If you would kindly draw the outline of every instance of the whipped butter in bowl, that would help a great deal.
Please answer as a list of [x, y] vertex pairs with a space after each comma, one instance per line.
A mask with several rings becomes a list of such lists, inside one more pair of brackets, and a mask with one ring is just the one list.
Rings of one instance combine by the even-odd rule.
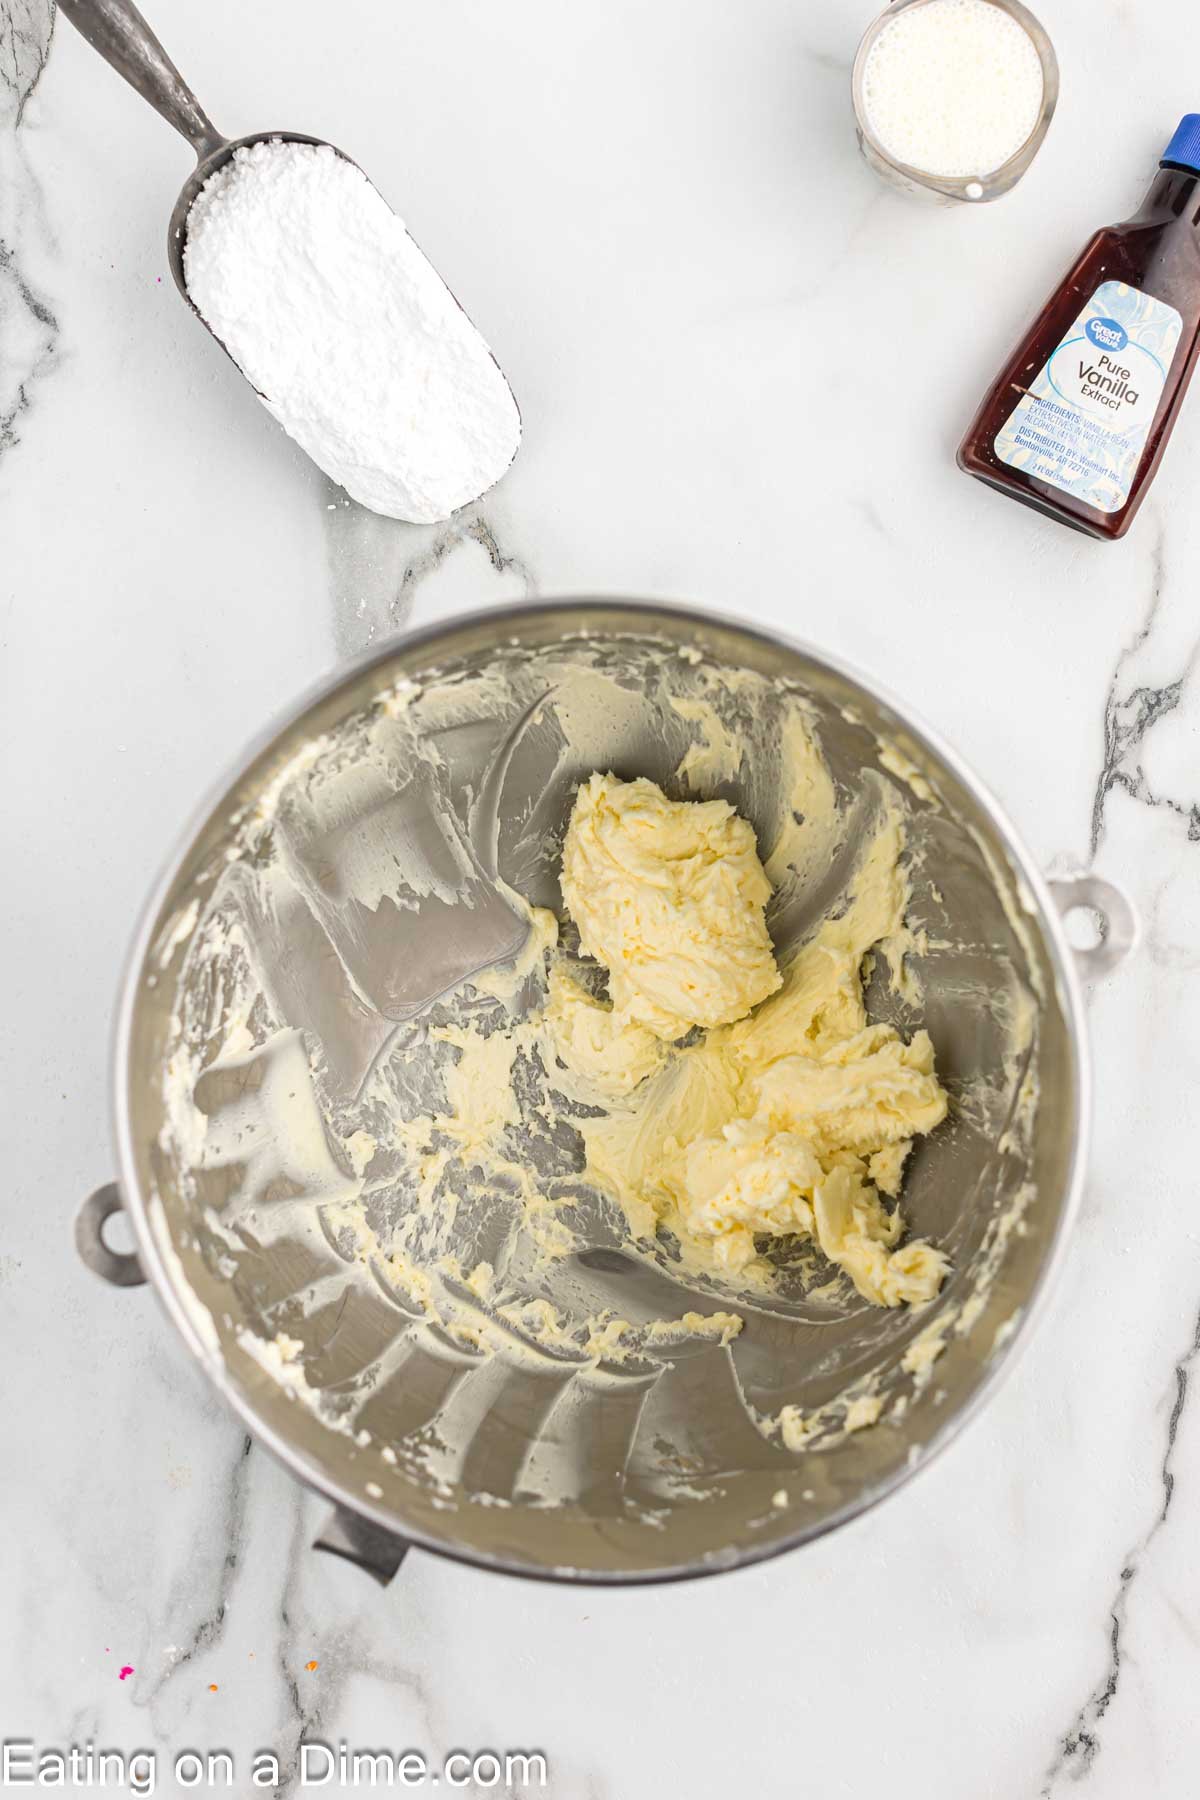
[[415, 634], [337, 678], [236, 771], [150, 905], [128, 987], [116, 1059], [121, 1183], [87, 1202], [79, 1240], [92, 1268], [111, 1271], [90, 1226], [117, 1203], [130, 1211], [140, 1272], [156, 1282], [193, 1351], [251, 1427], [351, 1522], [320, 1541], [389, 1575], [411, 1542], [489, 1567], [565, 1580], [646, 1581], [727, 1569], [817, 1537], [904, 1483], [972, 1412], [1030, 1320], [1078, 1201], [1087, 1118], [1082, 1000], [1053, 897], [971, 777], [890, 702], [816, 654], [708, 615], [638, 603], [583, 601], [489, 611]]
[[1010, 190], [1023, 175], [1041, 146], [1058, 100], [1058, 70], [1052, 44], [1038, 21], [1016, 0], [898, 0], [874, 21], [861, 42], [853, 71], [853, 97], [862, 154], [878, 173], [907, 192], [945, 202], [991, 200]]

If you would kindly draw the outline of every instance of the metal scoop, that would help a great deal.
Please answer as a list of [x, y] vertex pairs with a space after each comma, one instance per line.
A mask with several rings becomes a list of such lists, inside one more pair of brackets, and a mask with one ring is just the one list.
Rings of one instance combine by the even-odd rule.
[[189, 294], [184, 274], [184, 255], [188, 216], [202, 188], [240, 149], [270, 141], [282, 141], [330, 149], [354, 168], [360, 167], [336, 146], [307, 134], [275, 129], [227, 139], [214, 126], [132, 0], [59, 0], [59, 8], [102, 57], [187, 140], [197, 157], [197, 167], [183, 185], [170, 216], [167, 250], [169, 267], [177, 288], [190, 309], [226, 352], [229, 348], [209, 325]]
[[137, 8], [127, 0], [60, 0], [59, 9], [105, 60], [187, 140], [197, 157], [197, 168], [185, 182], [172, 210], [168, 231], [168, 263], [177, 288], [193, 312], [209, 328], [188, 294], [184, 274], [183, 256], [187, 217], [202, 187], [241, 148], [273, 139], [324, 147], [325, 141], [302, 133], [272, 130], [228, 140], [216, 129]]

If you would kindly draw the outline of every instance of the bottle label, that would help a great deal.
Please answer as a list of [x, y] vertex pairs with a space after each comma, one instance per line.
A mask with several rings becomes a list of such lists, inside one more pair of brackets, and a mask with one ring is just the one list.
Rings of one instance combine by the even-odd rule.
[[1182, 318], [1174, 308], [1133, 287], [1112, 280], [1101, 285], [1025, 393], [993, 442], [999, 460], [1066, 492], [1104, 513], [1117, 513], [1127, 501], [1182, 333]]

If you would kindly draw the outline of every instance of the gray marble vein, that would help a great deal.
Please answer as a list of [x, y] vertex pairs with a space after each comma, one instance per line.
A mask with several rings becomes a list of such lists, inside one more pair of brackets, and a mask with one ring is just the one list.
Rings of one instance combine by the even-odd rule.
[[48, 59], [55, 21], [54, 0], [0, 0], [0, 126], [15, 128], [21, 124], [26, 105], [37, 85]]
[[1120, 654], [1105, 700], [1103, 762], [1094, 793], [1090, 832], [1090, 857], [1095, 860], [1104, 836], [1106, 807], [1111, 793], [1118, 788], [1143, 805], [1170, 810], [1186, 822], [1189, 841], [1200, 842], [1200, 800], [1175, 796], [1154, 789], [1141, 762], [1142, 745], [1155, 726], [1179, 707], [1200, 655], [1200, 638], [1196, 639], [1177, 678], [1155, 686], [1128, 677], [1139, 652], [1150, 641], [1160, 614], [1166, 587], [1166, 562], [1163, 533], [1160, 526], [1151, 561], [1151, 592], [1143, 621]]
[[0, 460], [19, 443], [21, 420], [32, 405], [35, 386], [54, 368], [59, 356], [60, 330], [55, 310], [24, 268], [30, 240], [47, 238], [39, 196], [20, 144], [20, 130], [27, 103], [37, 86], [48, 57], [54, 29], [54, 11], [51, 0], [0, 0]]
[[246, 1513], [248, 1473], [254, 1443], [249, 1435], [238, 1432], [234, 1458], [218, 1497], [214, 1493], [213, 1528], [200, 1548], [211, 1564], [203, 1582], [197, 1583], [194, 1560], [179, 1573], [166, 1602], [166, 1615], [178, 1631], [178, 1619], [190, 1601], [199, 1614], [187, 1628], [184, 1643], [158, 1675], [152, 1678], [139, 1698], [154, 1714], [155, 1702], [168, 1683], [198, 1657], [218, 1644], [222, 1638], [231, 1592], [237, 1574]]
[[468, 605], [496, 597], [529, 597], [537, 592], [537, 581], [527, 558], [508, 541], [508, 533], [497, 522], [495, 508], [470, 507], [439, 527], [410, 526], [384, 518], [350, 502], [330, 483], [326, 500], [326, 537], [333, 598], [335, 647], [340, 657], [352, 657], [406, 626], [425, 587], [455, 559], [465, 566], [455, 572], [469, 585], [464, 594]]
[[520, 555], [503, 547], [493, 525], [482, 512], [470, 512], [444, 526], [427, 550], [405, 568], [392, 608], [393, 625], [398, 627], [410, 616], [421, 584], [460, 549], [474, 545], [482, 551], [493, 574], [499, 577], [515, 576], [527, 597], [536, 592], [536, 583], [528, 565]]
[[[432, 1728], [430, 1698], [420, 1670], [372, 1647], [388, 1633], [387, 1607], [378, 1607], [378, 1593], [367, 1579], [337, 1564], [334, 1573], [338, 1587], [333, 1619], [328, 1603], [310, 1604], [307, 1591], [321, 1576], [311, 1546], [314, 1530], [314, 1510], [325, 1506], [294, 1488], [288, 1545], [278, 1593], [275, 1662], [281, 1693], [281, 1718], [276, 1740], [281, 1773], [274, 1800], [287, 1800], [300, 1786], [302, 1743], [326, 1742], [335, 1747], [342, 1733], [337, 1723], [349, 1690], [362, 1675], [385, 1685], [393, 1696], [407, 1695], [417, 1707], [424, 1743], [439, 1741]], [[320, 1661], [320, 1682], [307, 1685], [303, 1673], [312, 1646], [318, 1642], [325, 1646]], [[362, 1602], [363, 1613], [354, 1616], [355, 1602]]]
[[319, 1738], [327, 1705], [336, 1698], [327, 1681], [321, 1688], [302, 1692], [298, 1674], [301, 1655], [294, 1626], [296, 1603], [303, 1577], [305, 1559], [311, 1554], [302, 1494], [297, 1490], [293, 1497], [291, 1526], [278, 1603], [278, 1629], [276, 1643], [276, 1666], [283, 1698], [283, 1721], [280, 1739], [280, 1781], [274, 1790], [276, 1800], [282, 1800], [295, 1790], [300, 1778], [300, 1746], [306, 1738]]
[[1179, 1429], [1187, 1403], [1192, 1370], [1200, 1357], [1200, 1319], [1198, 1315], [1189, 1346], [1175, 1366], [1169, 1391], [1172, 1396], [1164, 1449], [1159, 1472], [1160, 1502], [1158, 1511], [1146, 1532], [1123, 1562], [1109, 1609], [1108, 1656], [1106, 1669], [1061, 1738], [1041, 1792], [1041, 1800], [1049, 1800], [1065, 1780], [1078, 1781], [1089, 1775], [1102, 1749], [1100, 1727], [1119, 1690], [1123, 1668], [1123, 1640], [1127, 1622], [1130, 1597], [1156, 1537], [1167, 1522], [1176, 1490], [1174, 1458]]
[[848, 78], [852, 59], [848, 60], [844, 55], [811, 47], [804, 47], [801, 52], [805, 61], [816, 67]]
[[31, 405], [34, 385], [51, 370], [58, 357], [59, 325], [47, 302], [33, 290], [20, 271], [15, 252], [8, 244], [0, 240], [0, 329], [5, 343], [0, 352], [0, 456], [19, 442], [18, 423]]

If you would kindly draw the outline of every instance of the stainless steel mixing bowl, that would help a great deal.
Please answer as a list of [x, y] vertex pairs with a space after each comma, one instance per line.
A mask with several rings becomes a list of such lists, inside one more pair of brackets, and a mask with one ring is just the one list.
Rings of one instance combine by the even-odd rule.
[[[667, 1579], [727, 1569], [805, 1543], [889, 1495], [958, 1433], [1025, 1335], [1063, 1249], [1084, 1174], [1088, 1087], [1078, 959], [1098, 974], [1132, 946], [1135, 923], [1119, 893], [1089, 876], [1048, 887], [995, 804], [953, 753], [872, 685], [812, 651], [721, 618], [658, 605], [585, 600], [490, 611], [407, 635], [327, 682], [246, 756], [204, 811], [153, 894], [137, 937], [119, 1011], [113, 1078], [119, 1179], [86, 1201], [76, 1232], [83, 1259], [113, 1282], [151, 1281], [188, 1346], [253, 1433], [335, 1508], [319, 1546], [354, 1558], [386, 1580], [409, 1544], [522, 1575], [616, 1583]], [[162, 1071], [198, 977], [188, 959], [203, 912], [228, 876], [237, 830], [304, 746], [370, 712], [381, 691], [404, 679], [486, 670], [498, 661], [600, 657], [628, 696], [663, 652], [755, 674], [805, 697], [839, 791], [852, 797], [868, 771], [890, 768], [909, 780], [912, 916], [930, 940], [917, 962], [940, 1073], [960, 1104], [914, 1159], [904, 1195], [913, 1230], [948, 1248], [954, 1269], [940, 1297], [921, 1313], [821, 1302], [744, 1305], [745, 1329], [733, 1345], [696, 1344], [609, 1370], [579, 1358], [482, 1356], [444, 1335], [389, 1290], [354, 1285], [336, 1242], [305, 1234], [230, 1248], [211, 1233], [199, 1200], [167, 1153]], [[494, 770], [495, 737], [463, 728], [447, 753], [450, 777], [435, 803], [449, 810], [493, 779], [500, 825], [497, 873], [528, 889], [528, 873], [505, 867], [505, 821], [539, 807], [551, 823], [543, 885], [580, 771], [526, 757]], [[629, 1316], [680, 1313], [680, 1278], [670, 1267], [585, 1230], [572, 1260], [575, 1283]], [[322, 905], [283, 925], [274, 1012], [311, 1038], [339, 967]], [[761, 1434], [752, 1421], [791, 1402], [812, 1410], [869, 1375], [887, 1402], [870, 1430], [825, 1433], [797, 1455]], [[613, 712], [609, 745], [602, 711], [595, 762], [671, 783], [684, 724], [664, 716], [632, 740]], [[364, 1010], [367, 1028], [403, 1029], [427, 961], [400, 912], [390, 916], [385, 950], [402, 974], [388, 1024]], [[300, 1396], [245, 1347], [281, 1324], [303, 1334]], [[1036, 1009], [1036, 1029], [1020, 1068], [1007, 1067], [1003, 1022], [1025, 1001]], [[1060, 914], [1078, 906], [1100, 916], [1101, 941], [1089, 952], [1071, 951]], [[103, 1241], [104, 1220], [120, 1206], [130, 1215], [137, 1250], [122, 1256]], [[940, 1320], [947, 1328], [944, 1352], [930, 1368], [906, 1352]], [[723, 788], [754, 818], [756, 788]], [[317, 889], [334, 887], [319, 852], [312, 858]], [[701, 1289], [690, 1302], [712, 1312], [720, 1297]], [[434, 1479], [413, 1446], [442, 1457]]]

